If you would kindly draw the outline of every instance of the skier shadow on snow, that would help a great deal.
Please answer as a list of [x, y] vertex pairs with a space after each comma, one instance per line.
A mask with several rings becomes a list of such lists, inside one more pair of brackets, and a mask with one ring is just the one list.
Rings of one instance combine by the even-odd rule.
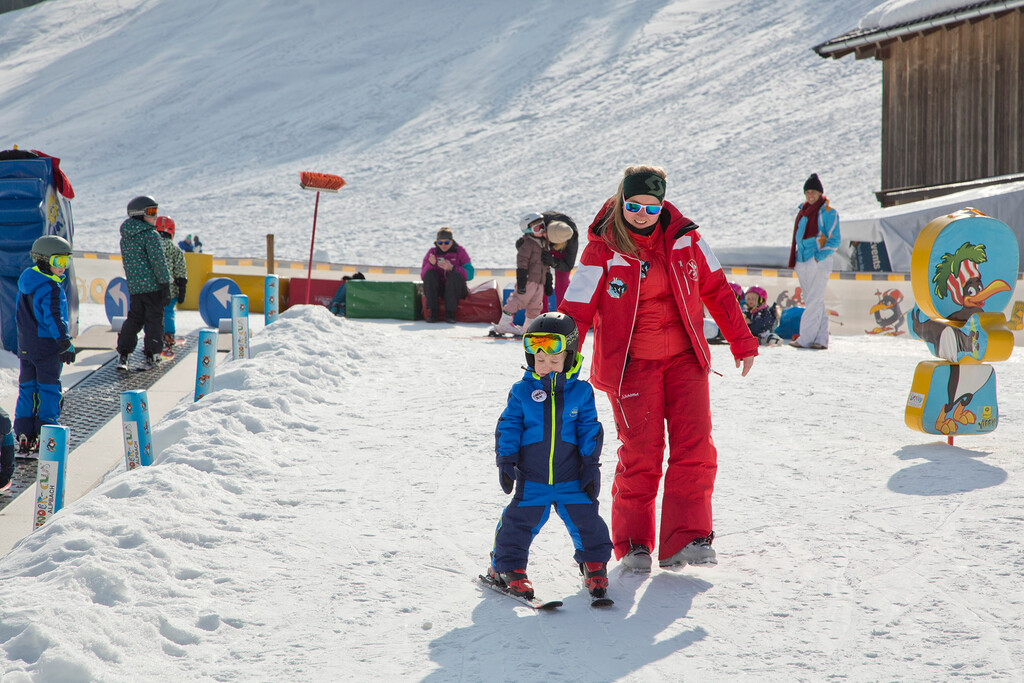
[[686, 573], [657, 572], [648, 578], [627, 572], [618, 567], [609, 572], [609, 594], [616, 602], [610, 609], [592, 609], [584, 592], [565, 596], [543, 593], [543, 599], [562, 598], [564, 606], [552, 612], [535, 612], [506, 597], [482, 588], [480, 601], [472, 613], [473, 625], [449, 631], [430, 643], [430, 657], [440, 668], [421, 680], [431, 683], [454, 680], [564, 680], [611, 681], [620, 679], [685, 649], [709, 636], [705, 628], [677, 623], [686, 618], [695, 597], [711, 588], [712, 584]]
[[1007, 480], [1007, 472], [1001, 468], [989, 465], [976, 460], [991, 453], [975, 451], [939, 443], [905, 446], [894, 454], [901, 460], [927, 460], [896, 472], [889, 480], [888, 487], [892, 491], [909, 495], [936, 496], [967, 492], [999, 485]]

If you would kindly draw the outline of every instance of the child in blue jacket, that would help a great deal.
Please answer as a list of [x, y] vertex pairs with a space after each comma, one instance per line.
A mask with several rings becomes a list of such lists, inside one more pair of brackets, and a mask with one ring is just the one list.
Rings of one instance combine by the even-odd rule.
[[550, 311], [534, 318], [523, 338], [528, 368], [523, 378], [514, 384], [496, 428], [496, 454], [500, 485], [507, 495], [515, 491], [513, 499], [503, 512], [497, 527], [488, 575], [489, 580], [529, 600], [535, 596], [525, 570], [531, 542], [547, 520], [553, 506], [565, 524], [576, 548], [574, 559], [579, 564], [585, 586], [593, 597], [603, 597], [608, 587], [607, 566], [612, 547], [607, 526], [599, 514], [600, 460], [604, 431], [598, 419], [592, 386], [578, 377], [582, 361], [578, 348], [578, 332], [572, 317]]
[[60, 378], [63, 363], [72, 364], [76, 355], [70, 336], [67, 298], [62, 285], [72, 254], [71, 246], [64, 238], [54, 235], [46, 235], [35, 240], [30, 251], [30, 257], [36, 265], [23, 271], [18, 281], [19, 296], [16, 313], [20, 367], [19, 392], [15, 410], [14, 431], [18, 436], [19, 452], [26, 454], [37, 450], [40, 426], [59, 423], [62, 393]]

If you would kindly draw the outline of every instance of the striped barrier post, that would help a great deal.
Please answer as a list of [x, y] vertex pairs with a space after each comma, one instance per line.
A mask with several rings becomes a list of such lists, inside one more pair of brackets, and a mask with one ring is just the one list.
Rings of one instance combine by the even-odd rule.
[[249, 341], [248, 300], [248, 296], [243, 294], [234, 294], [231, 298], [232, 340], [232, 360], [250, 358]]
[[214, 375], [218, 346], [218, 331], [213, 329], [202, 329], [199, 334], [197, 366], [194, 402], [214, 391], [213, 390]]
[[37, 465], [36, 502], [34, 520], [34, 529], [43, 526], [47, 520], [64, 506], [69, 435], [70, 428], [56, 425], [45, 425], [40, 428], [39, 445], [39, 454]]
[[265, 275], [264, 309], [265, 313], [265, 325], [269, 325], [277, 320], [279, 313], [279, 289], [280, 291], [279, 276], [272, 274]]
[[138, 467], [151, 465], [153, 460], [147, 394], [145, 390], [129, 390], [121, 393], [121, 411], [124, 440], [126, 469], [130, 471]]

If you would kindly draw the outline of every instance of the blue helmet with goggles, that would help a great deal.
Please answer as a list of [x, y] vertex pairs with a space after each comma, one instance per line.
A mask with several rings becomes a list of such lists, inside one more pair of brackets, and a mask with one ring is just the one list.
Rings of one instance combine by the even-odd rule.
[[55, 235], [46, 235], [36, 239], [33, 243], [29, 253], [31, 260], [41, 267], [46, 266], [47, 270], [52, 267], [67, 268], [72, 254], [72, 248], [68, 241], [62, 237]]
[[566, 314], [555, 312], [550, 312], [539, 315], [532, 321], [523, 336], [524, 349], [528, 366], [532, 368], [535, 363], [535, 353], [540, 352], [551, 354], [555, 354], [568, 351], [564, 367], [571, 367], [578, 351], [579, 341], [578, 329], [573, 319]]

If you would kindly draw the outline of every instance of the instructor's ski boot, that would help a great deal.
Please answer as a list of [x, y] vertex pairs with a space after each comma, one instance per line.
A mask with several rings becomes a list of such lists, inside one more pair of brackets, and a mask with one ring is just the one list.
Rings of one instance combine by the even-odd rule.
[[717, 565], [716, 553], [711, 546], [714, 536], [714, 532], [710, 532], [709, 536], [695, 539], [679, 551], [670, 557], [659, 561], [660, 567], [668, 569], [680, 569], [688, 565], [698, 566], [703, 565]]
[[509, 592], [528, 600], [532, 600], [535, 596], [533, 588], [531, 583], [527, 576], [525, 569], [515, 569], [507, 572], [495, 573], [493, 566], [488, 568], [488, 577], [500, 585], [508, 589]]
[[633, 571], [639, 573], [650, 573], [652, 564], [651, 553], [650, 548], [645, 545], [639, 544], [634, 544], [626, 554], [622, 557], [621, 562], [624, 566]]
[[607, 564], [603, 562], [588, 562], [579, 564], [581, 574], [584, 578], [584, 586], [593, 598], [602, 598], [606, 596], [608, 585], [607, 568]]

